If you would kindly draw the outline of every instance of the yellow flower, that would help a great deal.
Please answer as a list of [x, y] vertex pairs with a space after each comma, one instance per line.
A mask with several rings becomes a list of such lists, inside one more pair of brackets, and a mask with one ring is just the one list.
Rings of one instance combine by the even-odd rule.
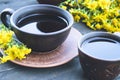
[[99, 16], [99, 14], [93, 17], [93, 19], [97, 22], [105, 23], [107, 19], [107, 15], [105, 14], [100, 14]]
[[64, 2], [67, 6], [68, 2], [67, 1]]
[[89, 19], [89, 16], [86, 14], [81, 14], [82, 17], [86, 19]]
[[91, 26], [91, 24], [88, 20], [86, 23], [87, 26]]
[[115, 27], [108, 23], [104, 23], [106, 24], [103, 24], [103, 28], [108, 31], [111, 32], [115, 32], [116, 31]]
[[73, 7], [74, 4], [73, 3], [69, 3], [69, 6]]
[[3, 29], [1, 30], [0, 31], [0, 48], [4, 48], [7, 44], [8, 43], [12, 40], [13, 32], [11, 31], [6, 31]]
[[104, 9], [103, 12], [105, 14], [109, 14], [110, 10], [109, 12], [110, 9]]
[[26, 46], [21, 43], [21, 44], [16, 42], [16, 40], [14, 40], [13, 35], [14, 33], [10, 30], [9, 30], [3, 26], [2, 25], [2, 28], [0, 24], [0, 30], [1, 28], [0, 33], [0, 47], [4, 52], [5, 55], [2, 57], [0, 57], [0, 63], [4, 63], [8, 61], [9, 60], [13, 60], [17, 59], [21, 60], [25, 58], [27, 54], [28, 55], [31, 51], [32, 50], [26, 47]]
[[77, 13], [77, 15], [81, 13], [79, 10], [71, 8], [70, 10], [69, 8], [69, 12], [74, 15], [76, 15]]
[[78, 3], [81, 3], [82, 0], [78, 0]]
[[90, 28], [94, 30], [96, 30], [96, 28], [92, 25], [90, 21], [88, 21], [90, 20], [86, 21], [86, 25]]
[[79, 15], [75, 15], [74, 19], [77, 23], [78, 22], [80, 21], [80, 16]]
[[[72, 14], [75, 19], [75, 21], [79, 22], [81, 18], [82, 23], [83, 22], [86, 23], [87, 27], [89, 27], [94, 30], [100, 30], [104, 29], [109, 32], [111, 32], [120, 31], [120, 17], [119, 19], [120, 13], [120, 0], [78, 0], [77, 5], [77, 7], [75, 4], [76, 0], [67, 0], [65, 1], [69, 3], [67, 4], [72, 4], [72, 6], [68, 5], [67, 7], [68, 11]], [[63, 3], [64, 5], [64, 2]]]
[[113, 19], [112, 20], [112, 24], [115, 26], [117, 26], [118, 22], [119, 23], [117, 19], [115, 18]]
[[61, 9], [62, 7], [65, 11], [67, 8], [66, 6], [61, 6]]
[[120, 28], [120, 23], [118, 23], [118, 27]]
[[112, 9], [111, 10], [111, 14], [112, 12], [115, 16], [119, 16], [120, 14], [120, 9], [116, 8]]
[[109, 8], [109, 7], [111, 3], [111, 1], [109, 0], [99, 0], [98, 2], [100, 7], [103, 9]]
[[102, 24], [101, 26], [98, 22], [95, 26], [95, 28], [99, 30], [102, 29]]
[[74, 13], [74, 9], [72, 8], [68, 11], [72, 14]]
[[10, 57], [9, 56], [5, 56], [2, 58], [0, 58], [1, 63], [4, 63], [8, 61], [9, 59], [10, 61]]
[[31, 52], [31, 49], [29, 49], [24, 46], [13, 45], [13, 46], [8, 48], [8, 49], [4, 51], [6, 54], [7, 55], [13, 60], [17, 58], [21, 60], [26, 57], [24, 56], [28, 54]]
[[18, 58], [21, 60], [24, 58], [26, 58], [25, 54], [26, 55], [28, 55], [31, 51], [31, 49], [27, 49], [26, 47], [23, 47], [20, 49], [21, 53], [20, 53]]
[[90, 3], [87, 3], [87, 7], [92, 10], [95, 10], [97, 8], [98, 4], [96, 1], [94, 1]]

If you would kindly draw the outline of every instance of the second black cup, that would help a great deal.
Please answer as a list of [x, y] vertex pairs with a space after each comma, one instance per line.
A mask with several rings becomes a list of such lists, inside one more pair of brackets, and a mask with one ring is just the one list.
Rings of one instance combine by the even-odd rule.
[[90, 80], [114, 80], [120, 73], [120, 37], [116, 35], [110, 33], [104, 32], [90, 32], [92, 33], [85, 34], [81, 39], [78, 44], [79, 57], [82, 68], [86, 77]]

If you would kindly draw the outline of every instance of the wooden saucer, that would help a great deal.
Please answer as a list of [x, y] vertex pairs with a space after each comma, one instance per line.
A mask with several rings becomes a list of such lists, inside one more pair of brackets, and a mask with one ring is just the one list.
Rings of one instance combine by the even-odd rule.
[[39, 68], [45, 68], [58, 66], [64, 64], [68, 62], [77, 56], [78, 56], [77, 43], [79, 39], [80, 39], [82, 35], [74, 28], [72, 28], [70, 33], [68, 37], [64, 43], [54, 50], [49, 52], [33, 52], [27, 56], [27, 58], [21, 61], [17, 60], [11, 61], [12, 62], [19, 65], [28, 67]]

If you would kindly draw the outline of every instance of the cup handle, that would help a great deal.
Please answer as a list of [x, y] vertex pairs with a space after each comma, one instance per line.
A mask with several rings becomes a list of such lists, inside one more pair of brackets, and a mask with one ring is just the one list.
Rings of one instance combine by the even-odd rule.
[[0, 14], [0, 17], [2, 22], [6, 27], [11, 29], [10, 18], [11, 15], [13, 14], [14, 10], [9, 8], [4, 9]]
[[112, 34], [119, 36], [120, 38], [120, 32], [115, 32]]

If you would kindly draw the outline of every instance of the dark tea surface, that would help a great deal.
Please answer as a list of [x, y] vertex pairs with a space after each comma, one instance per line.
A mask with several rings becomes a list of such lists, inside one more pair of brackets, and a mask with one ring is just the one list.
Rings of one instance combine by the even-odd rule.
[[59, 16], [50, 15], [40, 14], [32, 14], [34, 15], [30, 15], [23, 18], [18, 21], [17, 25], [21, 30], [26, 32], [40, 34], [44, 33], [48, 33], [58, 31], [65, 28], [66, 26], [67, 28], [67, 24], [68, 25], [66, 20], [63, 18]]
[[94, 37], [96, 38], [92, 38], [85, 40], [81, 46], [82, 49], [86, 54], [91, 56], [95, 58], [106, 60], [120, 60], [120, 43], [117, 41], [112, 39], [101, 37]]

